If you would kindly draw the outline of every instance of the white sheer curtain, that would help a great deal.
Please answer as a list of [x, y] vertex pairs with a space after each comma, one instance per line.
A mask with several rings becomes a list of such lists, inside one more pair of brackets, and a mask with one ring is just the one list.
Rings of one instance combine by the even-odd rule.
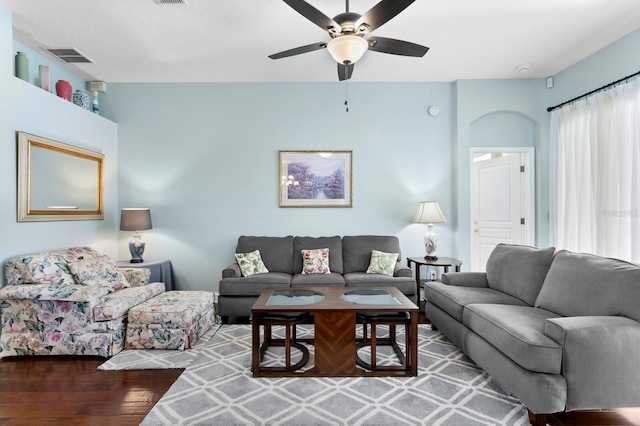
[[552, 112], [551, 119], [551, 238], [554, 245], [560, 248], [618, 258], [638, 263], [640, 259], [640, 79], [636, 79], [575, 102]]

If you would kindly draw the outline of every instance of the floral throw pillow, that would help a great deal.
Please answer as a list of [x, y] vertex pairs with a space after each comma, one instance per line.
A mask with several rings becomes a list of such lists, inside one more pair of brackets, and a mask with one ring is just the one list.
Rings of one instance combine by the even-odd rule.
[[376, 250], [372, 250], [370, 264], [366, 272], [367, 273], [380, 274], [389, 276], [393, 276], [399, 253], [389, 253], [381, 252]]
[[84, 285], [89, 285], [107, 287], [112, 291], [118, 290], [123, 288], [130, 287], [130, 285], [115, 263], [106, 256], [100, 256], [77, 260], [69, 263], [69, 269], [77, 282]]
[[328, 247], [323, 249], [301, 250], [303, 262], [302, 270], [302, 274], [330, 274], [329, 261], [329, 251]]
[[267, 273], [269, 272], [262, 260], [259, 250], [255, 250], [255, 251], [247, 253], [236, 253], [235, 256], [241, 270], [243, 276], [246, 277], [257, 274]]

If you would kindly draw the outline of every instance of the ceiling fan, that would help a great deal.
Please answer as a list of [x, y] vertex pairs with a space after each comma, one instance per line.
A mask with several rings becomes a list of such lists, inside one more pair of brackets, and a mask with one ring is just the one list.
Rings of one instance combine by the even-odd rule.
[[338, 77], [340, 81], [350, 79], [354, 69], [354, 65], [364, 54], [368, 50], [384, 53], [406, 56], [421, 57], [425, 55], [430, 48], [415, 43], [394, 39], [368, 35], [408, 7], [414, 0], [382, 0], [362, 15], [349, 11], [349, 0], [346, 0], [346, 12], [338, 14], [332, 19], [321, 12], [304, 0], [282, 0], [306, 18], [327, 32], [332, 40], [328, 42], [319, 42], [283, 51], [268, 56], [272, 59], [279, 59], [310, 52], [326, 48], [337, 63]]

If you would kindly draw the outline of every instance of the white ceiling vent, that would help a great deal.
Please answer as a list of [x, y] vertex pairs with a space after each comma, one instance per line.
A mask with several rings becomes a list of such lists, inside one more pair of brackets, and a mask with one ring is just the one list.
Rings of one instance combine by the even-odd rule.
[[187, 0], [154, 0], [156, 4], [162, 5], [167, 4], [181, 4], [188, 5]]
[[94, 61], [89, 58], [85, 55], [76, 49], [72, 47], [70, 48], [42, 48], [64, 62], [69, 63], [94, 63]]

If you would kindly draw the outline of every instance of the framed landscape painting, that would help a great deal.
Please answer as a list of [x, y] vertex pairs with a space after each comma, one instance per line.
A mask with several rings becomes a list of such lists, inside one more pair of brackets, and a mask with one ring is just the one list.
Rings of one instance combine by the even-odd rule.
[[279, 151], [280, 173], [279, 207], [352, 207], [352, 151]]

